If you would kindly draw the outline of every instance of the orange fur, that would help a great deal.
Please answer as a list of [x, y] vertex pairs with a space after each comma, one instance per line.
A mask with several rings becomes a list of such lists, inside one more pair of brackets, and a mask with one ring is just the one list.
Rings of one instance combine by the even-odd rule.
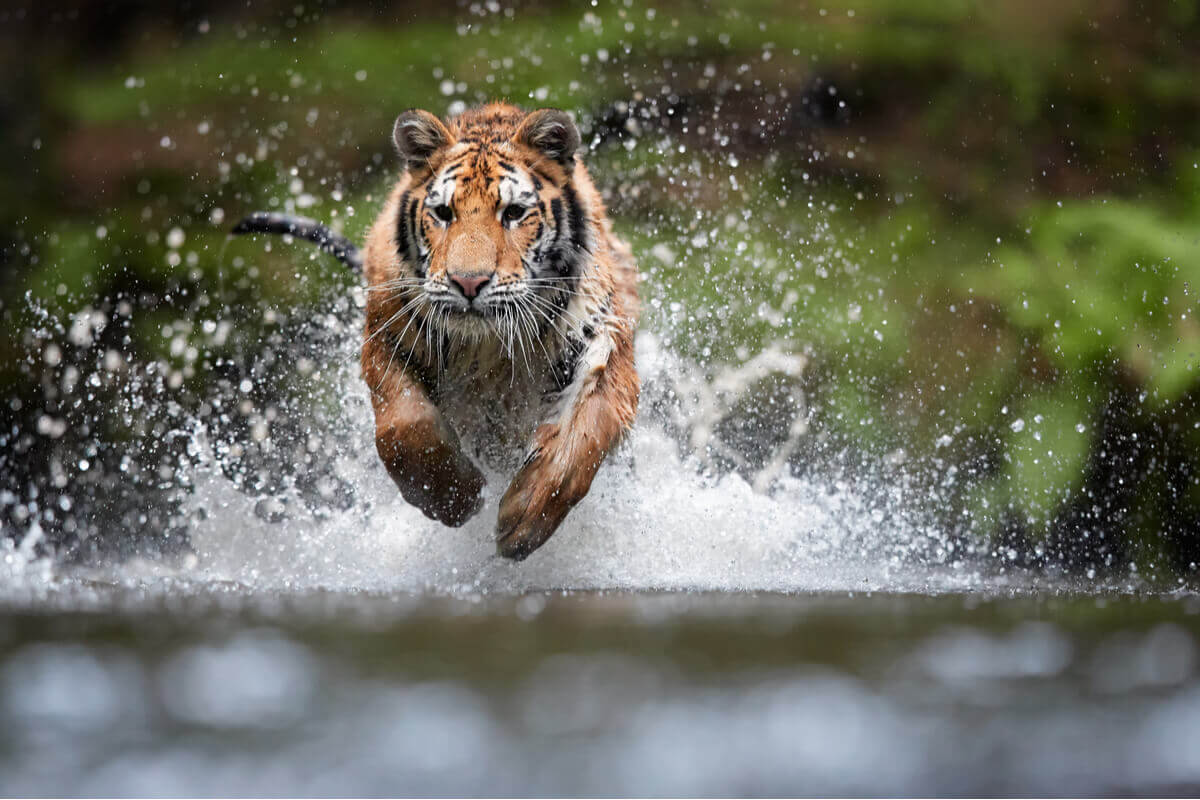
[[521, 559], [545, 542], [588, 490], [601, 463], [633, 423], [640, 388], [632, 354], [637, 315], [636, 268], [627, 246], [613, 235], [603, 202], [574, 151], [579, 136], [565, 115], [548, 109], [527, 114], [509, 105], [492, 104], [443, 123], [425, 112], [407, 112], [397, 122], [395, 139], [407, 166], [370, 232], [364, 253], [369, 288], [362, 365], [376, 414], [376, 442], [381, 458], [406, 499], [432, 518], [458, 526], [477, 511], [484, 478], [471, 458], [502, 468], [519, 467], [500, 503], [497, 537], [501, 554]]

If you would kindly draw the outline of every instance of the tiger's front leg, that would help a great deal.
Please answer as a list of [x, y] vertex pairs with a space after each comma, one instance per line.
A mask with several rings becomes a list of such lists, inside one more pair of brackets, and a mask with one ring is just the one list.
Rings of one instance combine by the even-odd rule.
[[529, 454], [501, 500], [496, 533], [499, 553], [507, 558], [522, 560], [548, 540], [571, 510], [587, 493], [602, 462], [633, 424], [638, 401], [639, 383], [634, 364], [632, 332], [622, 329], [613, 332], [607, 343], [589, 346], [580, 360], [574, 380], [567, 391], [574, 394], [566, 399], [569, 404], [557, 420], [543, 424], [537, 429]]
[[369, 356], [364, 358], [364, 376], [375, 389], [371, 394], [376, 420], [376, 446], [378, 454], [405, 500], [422, 511], [426, 516], [453, 527], [459, 527], [480, 510], [485, 479], [479, 470], [462, 451], [457, 437], [429, 397], [423, 385], [403, 369], [379, 367], [379, 361]]

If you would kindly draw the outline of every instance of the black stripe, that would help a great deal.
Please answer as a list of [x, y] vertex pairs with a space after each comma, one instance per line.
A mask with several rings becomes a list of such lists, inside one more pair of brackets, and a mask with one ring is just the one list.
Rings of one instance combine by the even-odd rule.
[[585, 342], [580, 340], [572, 340], [565, 344], [564, 349], [554, 364], [552, 370], [559, 391], [564, 390], [571, 384], [578, 366], [579, 361], [585, 348]]
[[564, 260], [559, 243], [563, 241], [566, 222], [561, 198], [556, 197], [551, 200], [551, 210], [555, 225], [554, 237], [549, 246], [549, 252], [554, 256], [556, 263], [551, 264], [555, 270], [562, 274], [566, 274], [569, 270], [569, 264]]
[[[417, 229], [417, 207], [419, 204], [417, 200], [413, 199], [409, 206], [408, 213], [409, 228], [414, 239], [420, 237], [420, 233]], [[423, 277], [425, 273], [420, 254], [416, 241], [414, 241], [412, 247], [412, 262], [417, 275]]]
[[410, 230], [406, 222], [410, 193], [406, 191], [401, 195], [396, 223], [396, 240], [398, 252], [402, 260], [411, 260], [411, 247]]
[[568, 236], [574, 236], [574, 232], [568, 232], [568, 223], [561, 198], [556, 197], [551, 200], [551, 209], [556, 225], [555, 235], [548, 250], [551, 256], [551, 268], [561, 276], [569, 276], [579, 255], [568, 247]]
[[561, 198], [556, 197], [551, 200], [551, 210], [555, 225], [556, 231], [555, 242], [559, 239], [565, 226], [565, 223]]
[[534, 186], [536, 190], [540, 192], [543, 187], [543, 183], [539, 177], [535, 174], [531, 172], [530, 176], [532, 180]]
[[544, 244], [542, 239], [545, 229], [545, 223], [538, 218], [535, 232], [531, 243], [532, 251], [531, 266], [538, 267], [542, 264], [544, 257]]
[[535, 240], [536, 244], [535, 263], [540, 265], [544, 260], [546, 253], [554, 242], [548, 242], [541, 240], [544, 233], [544, 225], [543, 221], [548, 218], [548, 210], [544, 199], [539, 195], [537, 200], [541, 215], [539, 222], [538, 234]]
[[571, 297], [570, 290], [563, 285], [551, 294], [550, 301], [560, 316], [567, 311]]
[[497, 163], [500, 168], [506, 172], [511, 173], [515, 172], [515, 167], [507, 162], [501, 160], [497, 162]]
[[568, 184], [563, 187], [563, 193], [567, 200], [570, 210], [572, 244], [576, 251], [577, 256], [588, 250], [588, 239], [584, 211], [572, 186]]

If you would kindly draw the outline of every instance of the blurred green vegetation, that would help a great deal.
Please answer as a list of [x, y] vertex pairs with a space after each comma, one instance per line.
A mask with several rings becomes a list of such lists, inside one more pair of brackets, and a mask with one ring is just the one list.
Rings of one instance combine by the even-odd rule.
[[[798, 469], [820, 470], [850, 452], [854, 463], [899, 462], [965, 548], [1023, 565], [1139, 572], [1164, 581], [1193, 578], [1200, 555], [1200, 340], [1193, 279], [1200, 228], [1200, 96], [1194, 91], [1200, 18], [1196, 2], [915, 2], [881, 0], [763, 1], [737, 4], [470, 4], [434, 11], [403, 3], [386, 6], [199, 3], [163, 16], [135, 5], [2, 12], [0, 64], [12, 77], [0, 101], [6, 157], [0, 167], [1, 314], [0, 380], [8, 389], [3, 488], [17, 499], [63, 470], [104, 487], [105, 469], [79, 475], [77, 450], [97, 450], [106, 470], [137, 437], [171, 429], [169, 418], [140, 427], [62, 390], [65, 369], [88, 371], [114, 350], [129, 364], [152, 365], [173, 401], [195, 413], [221, 381], [276, 377], [228, 427], [232, 447], [264, 410], [329, 398], [319, 379], [261, 363], [262, 334], [293, 337], [324, 312], [353, 320], [352, 279], [315, 254], [277, 242], [226, 241], [228, 223], [249, 209], [284, 208], [323, 218], [355, 238], [366, 229], [395, 168], [387, 133], [397, 111], [421, 106], [439, 113], [492, 98], [569, 108], [592, 138], [589, 160], [620, 227], [634, 242], [646, 275], [647, 326], [678, 350], [713, 368], [777, 341], [809, 353], [813, 441]], [[108, 320], [99, 336], [68, 344], [85, 308]], [[181, 454], [159, 446], [148, 456], [147, 485]], [[42, 416], [71, 421], [73, 434], [48, 439], [36, 431]], [[47, 358], [48, 341], [67, 342], [64, 358]], [[631, 102], [636, 127], [612, 112]], [[30, 521], [9, 511], [7, 524], [18, 529]]]

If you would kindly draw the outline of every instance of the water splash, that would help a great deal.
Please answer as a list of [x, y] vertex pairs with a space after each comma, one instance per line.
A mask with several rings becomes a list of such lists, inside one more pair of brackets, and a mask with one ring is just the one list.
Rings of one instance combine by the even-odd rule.
[[950, 552], [943, 536], [921, 521], [898, 473], [862, 482], [796, 476], [792, 467], [810, 430], [802, 388], [805, 358], [771, 345], [741, 364], [706, 372], [667, 349], [652, 331], [639, 335], [637, 359], [644, 383], [643, 410], [633, 434], [600, 473], [587, 499], [576, 508], [550, 543], [522, 565], [496, 557], [491, 532], [505, 476], [490, 476], [486, 509], [461, 529], [444, 528], [404, 502], [378, 463], [371, 438], [372, 422], [365, 388], [356, 371], [357, 325], [349, 322], [332, 339], [333, 386], [342, 401], [328, 419], [316, 411], [300, 433], [333, 445], [319, 469], [327, 480], [351, 490], [353, 502], [312, 512], [304, 508], [320, 479], [292, 481], [284, 491], [266, 495], [247, 491], [246, 466], [216, 436], [208, 421], [196, 417], [179, 426], [188, 435], [186, 474], [174, 479], [191, 487], [181, 517], [189, 520], [190, 552], [169, 561], [129, 560], [67, 572], [33, 556], [33, 541], [8, 546], [8, 568], [38, 582], [70, 574], [105, 583], [180, 578], [208, 583], [231, 582], [249, 589], [410, 591], [497, 593], [558, 589], [808, 590], [929, 589], [931, 580], [948, 589], [972, 580], [947, 571], [934, 580], [929, 569]]
[[[198, 520], [190, 532], [193, 551], [177, 573], [206, 581], [230, 581], [254, 588], [459, 592], [516, 592], [553, 589], [828, 590], [929, 589], [932, 581], [950, 589], [965, 579], [948, 571], [935, 580], [928, 569], [937, 552], [946, 553], [944, 538], [923, 524], [900, 486], [794, 477], [787, 466], [808, 430], [800, 385], [805, 359], [771, 347], [739, 366], [718, 370], [710, 380], [644, 332], [639, 339], [638, 360], [646, 387], [644, 411], [629, 441], [602, 470], [589, 494], [550, 542], [526, 562], [514, 565], [495, 556], [492, 529], [504, 476], [491, 476], [486, 509], [461, 529], [444, 528], [404, 502], [376, 460], [365, 387], [347, 367], [340, 388], [349, 396], [332, 422], [338, 444], [329, 467], [338, 481], [353, 487], [357, 499], [350, 508], [317, 515], [294, 512], [272, 522], [258, 498], [235, 489], [203, 427], [197, 426], [192, 447], [201, 455], [194, 470], [190, 517]], [[770, 410], [730, 422], [730, 416], [769, 384], [775, 388]], [[777, 440], [768, 453], [747, 453], [728, 432], [749, 427], [752, 441]], [[300, 507], [302, 498], [284, 495], [273, 500], [280, 508]]]

